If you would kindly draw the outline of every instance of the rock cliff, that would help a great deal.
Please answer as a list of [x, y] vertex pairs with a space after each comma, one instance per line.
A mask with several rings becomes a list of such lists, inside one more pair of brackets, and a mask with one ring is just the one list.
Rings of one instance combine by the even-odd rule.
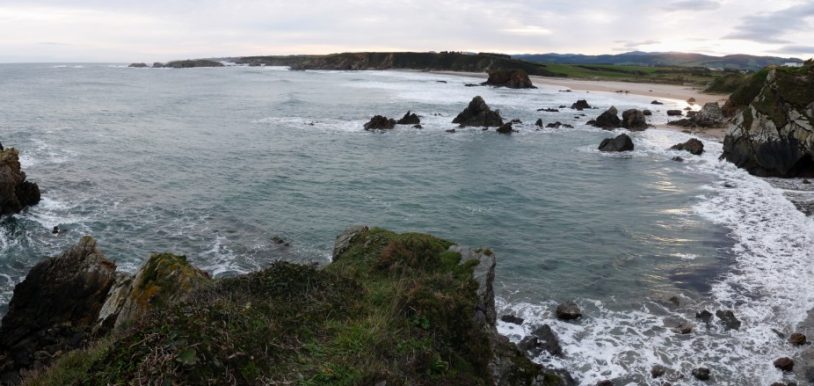
[[26, 180], [26, 174], [21, 170], [21, 166], [19, 160], [19, 152], [12, 148], [3, 150], [0, 145], [0, 215], [18, 213], [27, 206], [36, 205], [40, 200], [40, 191], [38, 185]]

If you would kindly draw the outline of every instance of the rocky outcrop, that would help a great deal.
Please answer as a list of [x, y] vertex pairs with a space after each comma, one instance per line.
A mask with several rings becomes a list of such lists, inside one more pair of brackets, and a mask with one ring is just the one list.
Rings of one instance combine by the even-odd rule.
[[0, 150], [0, 215], [14, 214], [19, 212], [28, 206], [35, 205], [39, 203], [41, 197], [38, 185], [26, 180], [26, 174], [21, 170], [21, 166], [19, 160], [19, 153], [16, 149], [10, 148], [8, 149]]
[[566, 303], [559, 304], [555, 310], [555, 314], [558, 319], [563, 320], [575, 320], [581, 317], [582, 315], [580, 308], [575, 303], [571, 302], [564, 302]]
[[517, 131], [513, 129], [513, 124], [510, 122], [508, 122], [496, 129], [496, 133], [497, 132], [501, 134], [511, 134]]
[[622, 134], [614, 138], [607, 138], [602, 141], [598, 149], [603, 152], [615, 152], [634, 151], [634, 145], [631, 138], [627, 134]]
[[716, 310], [716, 315], [727, 330], [738, 330], [741, 326], [741, 321], [736, 318], [733, 311], [729, 310]]
[[646, 120], [645, 114], [640, 110], [635, 109], [631, 109], [623, 112], [622, 119], [622, 127], [632, 131], [642, 131], [648, 129], [648, 124]]
[[499, 111], [492, 111], [481, 96], [476, 96], [469, 104], [466, 109], [461, 112], [451, 123], [459, 124], [462, 127], [501, 127], [504, 123]]
[[385, 117], [380, 115], [376, 115], [368, 122], [363, 125], [365, 130], [387, 130], [395, 128], [396, 122], [394, 119]]
[[160, 67], [180, 69], [188, 68], [209, 67], [224, 67], [224, 64], [218, 61], [211, 60], [205, 59], [195, 59], [193, 60], [187, 60], [171, 61], [164, 64]]
[[783, 177], [807, 177], [814, 176], [814, 63], [809, 62], [801, 68], [771, 67], [754, 75], [750, 83], [732, 94], [724, 109], [730, 112], [735, 111], [733, 124], [724, 140], [724, 158], [755, 175]]
[[540, 356], [543, 352], [547, 352], [549, 355], [563, 357], [563, 351], [559, 339], [549, 325], [544, 325], [535, 329], [532, 334], [526, 337], [518, 344], [518, 348], [529, 353], [534, 357]]
[[512, 69], [510, 70], [500, 69], [491, 71], [490, 70], [488, 80], [482, 84], [497, 87], [504, 87], [516, 89], [523, 89], [536, 88], [532, 83], [527, 72], [521, 69]]
[[597, 127], [608, 130], [616, 129], [621, 127], [622, 122], [618, 115], [618, 111], [615, 107], [611, 107], [594, 120], [589, 121], [588, 124]]
[[591, 107], [589, 103], [585, 100], [578, 100], [578, 101], [572, 104], [571, 109], [579, 110], [580, 111], [586, 109], [590, 109]]
[[677, 144], [671, 147], [671, 150], [687, 151], [694, 155], [701, 155], [704, 151], [704, 144], [699, 140], [695, 138], [692, 138], [684, 143]]
[[34, 266], [24, 280], [16, 286], [7, 312], [0, 327], [0, 377], [7, 382], [21, 379], [25, 372], [42, 369], [63, 352], [78, 348], [86, 343], [93, 331], [97, 317], [115, 280], [116, 265], [107, 259], [96, 247], [96, 241], [90, 237], [83, 237], [78, 244], [59, 256], [47, 259]]
[[682, 116], [683, 114], [684, 113], [680, 110], [668, 110], [667, 113], [667, 115], [671, 117], [676, 116]]
[[700, 111], [695, 114], [689, 114], [697, 127], [707, 128], [722, 127], [726, 121], [721, 108], [717, 102], [711, 102], [705, 104]]
[[149, 66], [145, 63], [132, 63], [127, 67], [134, 68], [146, 68]]
[[396, 122], [396, 124], [403, 125], [417, 125], [421, 123], [418, 115], [409, 111], [403, 116], [403, 117]]

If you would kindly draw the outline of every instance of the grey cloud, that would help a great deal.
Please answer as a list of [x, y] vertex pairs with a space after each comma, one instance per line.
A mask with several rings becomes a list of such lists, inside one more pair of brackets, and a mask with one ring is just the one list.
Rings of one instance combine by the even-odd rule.
[[732, 33], [728, 34], [724, 38], [729, 39], [746, 40], [760, 43], [781, 44], [791, 43], [784, 36], [786, 33], [809, 28], [809, 24], [805, 19], [814, 16], [814, 3], [803, 3], [779, 11], [745, 17]]
[[814, 55], [814, 46], [804, 45], [787, 45], [773, 51], [774, 52], [780, 54], [787, 54], [794, 55], [792, 54], [801, 55]]
[[674, 1], [666, 5], [664, 8], [669, 11], [705, 11], [718, 9], [721, 5], [718, 1], [710, 0], [681, 0], [677, 1]]

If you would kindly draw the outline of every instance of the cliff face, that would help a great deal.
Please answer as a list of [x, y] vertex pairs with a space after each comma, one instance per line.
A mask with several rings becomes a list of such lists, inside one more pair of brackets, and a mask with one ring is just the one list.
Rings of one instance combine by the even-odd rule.
[[[493, 282], [496, 258], [490, 250], [464, 248], [425, 234], [398, 234], [380, 229], [354, 226], [337, 238], [334, 261], [323, 268], [279, 262], [260, 272], [209, 282], [174, 300], [151, 302], [152, 308], [111, 337], [99, 340], [88, 348], [64, 355], [52, 368], [33, 379], [32, 384], [73, 384], [92, 385], [125, 384], [134, 379], [149, 379], [154, 384], [235, 384], [246, 385], [291, 383], [307, 385], [406, 385], [571, 385], [571, 378], [534, 364], [496, 330]], [[129, 288], [153, 292], [139, 277], [153, 277], [155, 283], [179, 282], [155, 269], [143, 268]], [[108, 292], [115, 293], [115, 283]]]
[[40, 200], [40, 191], [38, 185], [26, 180], [26, 174], [21, 170], [21, 166], [19, 160], [19, 152], [15, 149], [10, 149], [0, 150], [0, 215], [18, 213], [27, 206], [36, 205]]
[[754, 174], [761, 176], [794, 177], [814, 177], [814, 64], [810, 61], [800, 68], [770, 67], [754, 75], [750, 82], [738, 90], [731, 96], [724, 109], [727, 114], [734, 115], [733, 125], [725, 138], [723, 157]]

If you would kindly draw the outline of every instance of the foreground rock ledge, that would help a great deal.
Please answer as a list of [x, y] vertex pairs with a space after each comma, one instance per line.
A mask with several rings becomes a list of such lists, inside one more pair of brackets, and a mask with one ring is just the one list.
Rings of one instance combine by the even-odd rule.
[[[91, 385], [126, 384], [134, 379], [150, 379], [153, 384], [258, 384], [292, 379], [311, 384], [387, 384], [534, 385], [547, 386], [575, 384], [567, 374], [551, 371], [531, 362], [516, 346], [497, 333], [493, 283], [497, 258], [490, 250], [465, 248], [427, 234], [398, 234], [381, 229], [359, 226], [350, 228], [336, 239], [333, 262], [320, 269], [280, 261], [261, 271], [237, 277], [211, 280], [177, 255], [155, 254], [135, 276], [118, 274], [90, 237], [63, 255], [39, 264], [15, 291], [12, 309], [5, 319], [0, 340], [15, 343], [37, 331], [49, 331], [50, 326], [64, 325], [84, 329], [87, 338], [53, 352], [49, 342], [37, 341], [28, 351], [38, 358], [53, 358], [54, 366], [46, 370], [43, 365], [34, 374], [26, 370], [4, 376], [3, 383], [18, 383], [22, 377], [33, 376], [32, 382]], [[64, 292], [59, 301], [41, 306], [58, 291]], [[74, 288], [89, 288], [87, 296], [75, 296]], [[50, 281], [65, 277], [59, 287], [49, 288]], [[116, 320], [114, 332], [105, 334], [111, 320]], [[49, 289], [32, 292], [26, 288]], [[135, 305], [139, 312], [127, 311]]]

